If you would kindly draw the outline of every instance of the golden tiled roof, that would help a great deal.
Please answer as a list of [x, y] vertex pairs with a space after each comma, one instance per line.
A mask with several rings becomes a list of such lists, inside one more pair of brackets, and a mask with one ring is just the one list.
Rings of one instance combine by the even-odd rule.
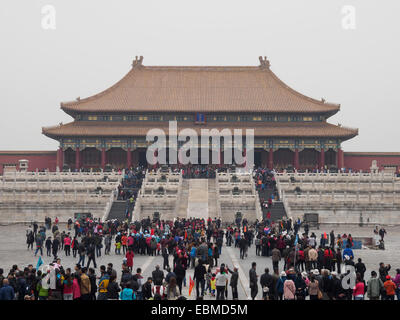
[[248, 66], [242, 67], [228, 66], [224, 67], [204, 66], [142, 66], [142, 60], [134, 62], [132, 68], [125, 77], [108, 89], [91, 97], [70, 102], [61, 103], [61, 108], [66, 112], [72, 114], [78, 112], [279, 112], [302, 113], [325, 113], [330, 116], [339, 110], [340, 105], [327, 103], [323, 100], [316, 100], [305, 96], [290, 88], [285, 84], [270, 70], [264, 59], [259, 66]]
[[[245, 134], [245, 129], [254, 129], [255, 136], [276, 137], [337, 137], [343, 140], [350, 139], [358, 134], [358, 130], [341, 127], [325, 122], [284, 122], [263, 123], [237, 122], [209, 123], [201, 125], [197, 125], [190, 123], [178, 122], [178, 131], [185, 128], [189, 128], [194, 129], [199, 135], [201, 129], [211, 129], [215, 128], [221, 130], [225, 128], [236, 129], [243, 129], [243, 134]], [[120, 136], [132, 137], [133, 136], [145, 136], [150, 128], [158, 128], [163, 129], [168, 135], [168, 122], [133, 122], [101, 121], [75, 121], [70, 123], [53, 127], [43, 128], [42, 130], [45, 135], [54, 138], [65, 136], [99, 136], [103, 137]]]

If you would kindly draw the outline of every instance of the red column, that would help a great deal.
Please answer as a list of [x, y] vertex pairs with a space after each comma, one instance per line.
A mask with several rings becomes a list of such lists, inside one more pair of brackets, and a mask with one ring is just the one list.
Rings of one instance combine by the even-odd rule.
[[61, 172], [62, 170], [64, 161], [63, 156], [63, 151], [61, 147], [57, 150], [57, 167], [58, 167]]
[[269, 169], [273, 169], [274, 164], [273, 163], [273, 150], [274, 149], [270, 148], [268, 158], [268, 167]]
[[76, 148], [75, 155], [75, 169], [78, 169], [79, 171], [80, 167], [80, 152], [79, 148]]
[[320, 158], [320, 168], [324, 168], [325, 164], [325, 152], [323, 148], [321, 149]]
[[340, 147], [339, 149], [338, 147], [337, 156], [337, 165], [339, 170], [344, 166], [343, 159], [343, 152]]
[[294, 158], [293, 165], [296, 170], [299, 169], [299, 152], [297, 148], [296, 147], [294, 154]]
[[101, 151], [101, 167], [104, 171], [106, 164], [106, 152], [105, 148], [102, 148]]
[[132, 165], [132, 155], [131, 150], [129, 147], [127, 150], [127, 168], [130, 168]]
[[138, 152], [139, 152], [137, 149], [133, 151], [132, 160], [133, 166], [136, 166], [134, 167], [138, 166], [138, 158], [139, 160]]

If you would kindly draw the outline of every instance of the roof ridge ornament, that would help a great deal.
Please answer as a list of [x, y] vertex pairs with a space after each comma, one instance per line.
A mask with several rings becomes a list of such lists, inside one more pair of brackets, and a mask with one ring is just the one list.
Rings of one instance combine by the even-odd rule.
[[270, 67], [270, 63], [266, 56], [262, 57], [263, 56], [259, 56], [260, 64], [260, 68], [263, 69], [269, 69]]
[[138, 67], [139, 67], [143, 66], [142, 61], [143, 63], [143, 56], [140, 56], [138, 59], [138, 56], [136, 56], [134, 62], [133, 60], [132, 66], [133, 68]]

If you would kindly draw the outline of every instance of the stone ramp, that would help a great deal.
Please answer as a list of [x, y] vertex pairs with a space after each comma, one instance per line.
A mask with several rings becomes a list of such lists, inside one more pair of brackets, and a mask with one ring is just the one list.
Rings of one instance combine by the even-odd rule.
[[209, 215], [208, 198], [208, 179], [189, 179], [189, 192], [188, 199], [187, 216], [188, 218], [192, 217], [201, 218], [207, 219]]
[[178, 206], [178, 217], [181, 218], [186, 218], [187, 216], [188, 205], [189, 187], [189, 183], [188, 179], [183, 179], [182, 183], [182, 187], [181, 191], [180, 200]]
[[220, 213], [219, 211], [217, 199], [218, 197], [216, 187], [216, 179], [208, 179], [208, 213], [210, 218], [220, 217]]

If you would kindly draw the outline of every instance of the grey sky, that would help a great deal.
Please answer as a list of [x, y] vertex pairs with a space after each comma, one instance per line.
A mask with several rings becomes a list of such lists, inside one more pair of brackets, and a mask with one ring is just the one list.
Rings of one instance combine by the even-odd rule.
[[[271, 69], [287, 84], [296, 90], [311, 97], [341, 104], [341, 111], [328, 122], [359, 128], [359, 136], [344, 144], [344, 151], [400, 151], [400, 144], [397, 139], [399, 131], [400, 87], [399, 83], [400, 65], [400, 1], [396, 0], [331, 0], [327, 1], [315, 0], [262, 0], [258, 1], [212, 0], [193, 1], [189, 0], [104, 1], [100, 0], [1, 0], [0, 9], [0, 150], [55, 150], [58, 142], [41, 135], [41, 127], [73, 120], [60, 109], [60, 102], [87, 97], [105, 89], [121, 79], [130, 69], [131, 63], [136, 55], [144, 55], [144, 65], [258, 65], [258, 55], [267, 56], [271, 63]], [[43, 5], [55, 5], [56, 13], [56, 30], [44, 30], [41, 25]], [[342, 28], [343, 5], [353, 5], [356, 10], [356, 30], [346, 30]]]

